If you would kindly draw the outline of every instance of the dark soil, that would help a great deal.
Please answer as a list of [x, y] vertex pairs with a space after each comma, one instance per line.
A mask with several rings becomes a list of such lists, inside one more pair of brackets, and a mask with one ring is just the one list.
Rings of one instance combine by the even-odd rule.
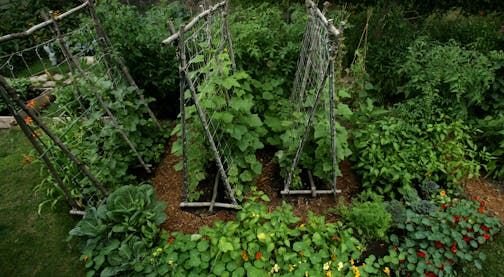
[[[232, 209], [217, 209], [211, 214], [208, 213], [206, 208], [198, 209], [179, 208], [182, 198], [182, 172], [174, 170], [173, 166], [181, 160], [168, 150], [163, 160], [156, 170], [154, 181], [154, 185], [156, 189], [158, 198], [168, 203], [166, 211], [168, 218], [161, 226], [169, 232], [197, 233], [202, 226], [211, 226], [215, 221], [220, 220], [224, 221], [235, 219], [237, 211]], [[302, 222], [306, 222], [308, 211], [311, 211], [318, 215], [325, 215], [328, 208], [335, 207], [336, 201], [333, 195], [326, 195], [318, 196], [314, 198], [310, 195], [302, 196], [281, 196], [280, 192], [283, 188], [283, 180], [279, 173], [278, 165], [273, 158], [273, 151], [262, 151], [257, 154], [258, 160], [262, 162], [263, 166], [263, 173], [257, 178], [256, 185], [257, 189], [262, 191], [272, 200], [266, 203], [270, 210], [274, 210], [278, 206], [284, 201], [292, 205], [294, 214], [302, 219]], [[342, 196], [346, 203], [350, 201], [351, 196], [358, 192], [358, 184], [356, 179], [352, 172], [350, 162], [345, 161], [340, 164], [343, 175], [337, 179], [337, 187], [343, 192], [337, 195], [338, 199]], [[327, 214], [327, 219], [332, 222], [336, 219], [332, 216]], [[167, 149], [171, 149], [171, 145], [175, 138], [171, 138]]]
[[[166, 211], [168, 218], [161, 226], [169, 232], [198, 233], [201, 226], [211, 226], [217, 220], [226, 221], [235, 219], [237, 211], [232, 209], [216, 209], [213, 214], [208, 213], [207, 208], [195, 209], [179, 208], [182, 197], [182, 171], [174, 171], [174, 166], [181, 159], [170, 153], [171, 145], [175, 138], [171, 138], [165, 156], [156, 171], [154, 179], [154, 185], [156, 189], [158, 198], [169, 203]], [[283, 188], [283, 180], [279, 174], [278, 165], [273, 158], [273, 151], [260, 151], [257, 156], [263, 165], [263, 172], [256, 180], [256, 187], [267, 195], [272, 200], [267, 205], [270, 211], [275, 209], [284, 201], [292, 205], [294, 214], [302, 219], [306, 223], [308, 211], [311, 211], [318, 215], [326, 215], [326, 221], [337, 221], [335, 216], [326, 212], [330, 208], [335, 207], [337, 203], [333, 195], [322, 195], [314, 198], [308, 195], [304, 196], [283, 196], [279, 193]], [[486, 202], [486, 208], [493, 215], [498, 217], [504, 223], [504, 192], [498, 187], [481, 177], [466, 181], [465, 190], [469, 197], [475, 197]], [[339, 164], [343, 174], [337, 181], [337, 187], [343, 192], [336, 197], [343, 197], [345, 203], [351, 203], [351, 197], [358, 194], [359, 190], [358, 180], [353, 173], [350, 161], [345, 161]]]

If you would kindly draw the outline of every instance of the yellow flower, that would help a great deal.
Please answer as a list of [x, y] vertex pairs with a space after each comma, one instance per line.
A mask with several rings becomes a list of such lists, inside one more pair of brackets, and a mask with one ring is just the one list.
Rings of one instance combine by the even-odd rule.
[[446, 195], [446, 191], [442, 190], [441, 192], [440, 190], [440, 195], [443, 197], [447, 196]]
[[271, 270], [271, 273], [276, 272], [274, 273], [278, 273], [280, 270], [280, 266], [279, 268], [278, 264], [275, 264]]
[[352, 257], [349, 261], [351, 265], [354, 265], [354, 261]]
[[357, 250], [361, 250], [361, 246], [359, 245], [356, 246]]
[[295, 270], [295, 265], [293, 265], [289, 264], [289, 272], [291, 272]]
[[326, 277], [331, 277], [332, 275], [332, 274], [331, 270], [330, 270], [326, 272]]
[[304, 222], [303, 224], [300, 224], [300, 228], [306, 227], [305, 226]]
[[324, 271], [328, 271], [330, 269], [331, 261], [324, 263], [323, 268]]
[[340, 261], [338, 264], [338, 269], [337, 267], [338, 271], [342, 271], [340, 270], [343, 269], [344, 265], [343, 266], [343, 262]]
[[171, 267], [172, 266], [174, 265], [174, 261], [173, 260], [169, 260], [168, 263]]
[[267, 237], [266, 236], [265, 234], [261, 232], [262, 233], [258, 233], [257, 236], [257, 237], [259, 240], [263, 240]]
[[352, 266], [352, 270], [354, 271], [355, 277], [360, 277], [360, 271], [358, 267], [354, 266]]
[[389, 267], [385, 267], [384, 270], [383, 270], [386, 275], [390, 275], [391, 271], [390, 273], [390, 268]]

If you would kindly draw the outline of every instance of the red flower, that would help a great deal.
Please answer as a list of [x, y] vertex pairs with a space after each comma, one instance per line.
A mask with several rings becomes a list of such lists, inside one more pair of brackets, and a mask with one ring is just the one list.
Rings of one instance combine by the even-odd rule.
[[262, 253], [261, 252], [257, 252], [255, 256], [256, 260], [260, 259], [262, 257]]
[[481, 206], [485, 206], [486, 202], [483, 200], [481, 200], [480, 203]]
[[470, 240], [470, 237], [468, 236], [464, 236], [463, 238], [464, 242], [465, 240], [468, 244]]
[[455, 215], [453, 217], [455, 221], [455, 222], [459, 222], [460, 218], [459, 216]]
[[335, 240], [339, 241], [340, 239], [338, 236], [334, 235], [333, 234], [333, 238], [332, 236], [333, 240]]
[[480, 200], [479, 199], [479, 197], [477, 196], [473, 196], [473, 200], [476, 201]]
[[433, 273], [432, 273], [428, 272], [430, 273], [424, 273], [425, 276], [432, 277], [437, 277], [437, 275]]
[[484, 206], [480, 206], [478, 209], [479, 214], [480, 213], [484, 213], [485, 211], [485, 210]]
[[426, 254], [421, 251], [419, 251], [418, 250], [417, 255], [423, 258], [427, 257], [426, 256]]
[[471, 228], [467, 228], [467, 232], [471, 233], [475, 231]]
[[442, 248], [443, 247], [443, 243], [439, 242], [441, 241], [437, 241], [436, 240], [435, 245], [437, 248]]
[[457, 246], [455, 242], [451, 248], [451, 252], [456, 253], [457, 251]]
[[441, 267], [440, 265], [439, 269], [443, 270], [445, 266], [444, 263], [441, 263]]
[[445, 258], [445, 260], [449, 262], [450, 264], [454, 264], [454, 260], [453, 260], [449, 258]]
[[489, 228], [484, 225], [483, 225], [479, 228], [482, 230], [486, 232], [489, 232]]
[[447, 207], [444, 203], [441, 207], [443, 211], [446, 210]]
[[170, 245], [174, 242], [172, 241], [175, 241], [175, 238], [174, 237], [170, 237], [167, 241], [167, 244]]
[[485, 234], [482, 236], [486, 239], [484, 240], [489, 240], [490, 239], [490, 235], [489, 234]]
[[394, 247], [393, 251], [394, 250], [396, 253], [398, 251], [398, 247]]
[[431, 261], [427, 260], [429, 261], [426, 261], [426, 264], [429, 265], [431, 264]]
[[404, 258], [403, 260], [399, 260], [399, 263], [404, 263], [405, 262]]

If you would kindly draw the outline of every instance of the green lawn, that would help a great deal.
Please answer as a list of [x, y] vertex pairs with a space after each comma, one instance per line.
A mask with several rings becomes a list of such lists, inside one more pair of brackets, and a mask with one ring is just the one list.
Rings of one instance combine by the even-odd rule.
[[0, 186], [0, 276], [84, 276], [84, 269], [79, 260], [79, 252], [75, 242], [70, 243], [65, 240], [69, 231], [79, 219], [68, 214], [68, 207], [62, 205], [53, 211], [46, 208], [41, 215], [37, 214], [38, 204], [44, 200], [44, 195], [32, 193], [33, 187], [40, 182], [39, 169], [43, 165], [39, 162], [24, 165], [22, 156], [32, 151], [32, 147], [20, 131], [13, 128], [9, 130], [0, 130], [0, 173], [1, 179]]

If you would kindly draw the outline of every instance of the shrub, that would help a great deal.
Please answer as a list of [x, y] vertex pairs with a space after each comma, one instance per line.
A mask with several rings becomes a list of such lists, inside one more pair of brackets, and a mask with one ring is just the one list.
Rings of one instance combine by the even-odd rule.
[[155, 113], [162, 117], [175, 117], [178, 113], [178, 62], [175, 56], [175, 49], [171, 46], [164, 48], [160, 46], [161, 41], [170, 35], [166, 28], [166, 22], [169, 18], [174, 21], [175, 26], [188, 18], [189, 14], [178, 2], [168, 4], [164, 1], [160, 4], [142, 13], [137, 7], [124, 5], [114, 1], [97, 6], [97, 12], [114, 47], [124, 58], [127, 66], [139, 87], [145, 90], [146, 97], [154, 97], [157, 101], [151, 104]]
[[156, 200], [153, 187], [147, 184], [138, 186], [129, 185], [121, 187], [110, 194], [105, 204], [97, 208], [93, 207], [88, 208], [84, 217], [69, 233], [69, 239], [75, 236], [86, 238], [81, 257], [89, 271], [87, 275], [114, 276], [120, 273], [125, 274], [141, 270], [141, 261], [148, 255], [148, 251], [157, 241], [159, 233], [158, 225], [162, 223], [166, 218], [164, 211], [166, 204]]
[[465, 177], [471, 178], [479, 174], [480, 164], [477, 160], [481, 153], [473, 143], [470, 135], [474, 130], [457, 120], [451, 123], [441, 122], [430, 123], [410, 122], [394, 116], [376, 120], [369, 123], [354, 131], [354, 157], [356, 161], [354, 167], [356, 171], [362, 178], [363, 188], [369, 188], [380, 194], [386, 194], [394, 198], [397, 192], [404, 194], [407, 187], [413, 187], [426, 178], [451, 186]]

